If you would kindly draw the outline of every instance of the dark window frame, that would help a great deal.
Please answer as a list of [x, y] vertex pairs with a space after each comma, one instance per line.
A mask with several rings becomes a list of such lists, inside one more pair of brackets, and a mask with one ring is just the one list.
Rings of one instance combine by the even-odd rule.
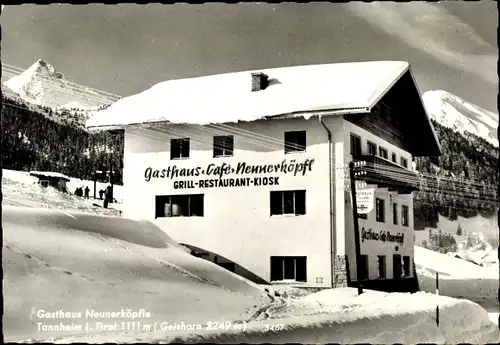
[[234, 136], [232, 135], [225, 135], [221, 136], [214, 136], [213, 139], [213, 156], [214, 158], [223, 157], [232, 157], [234, 154]]
[[408, 168], [408, 160], [404, 157], [400, 157], [400, 162], [401, 166], [405, 167], [403, 168]]
[[407, 278], [411, 276], [410, 272], [411, 270], [411, 257], [409, 256], [402, 256], [402, 277], [403, 277]]
[[307, 130], [299, 130], [297, 131], [288, 131], [284, 132], [284, 150], [285, 154], [300, 153], [306, 152], [307, 144]]
[[[204, 217], [204, 200], [205, 202], [204, 194], [180, 194], [176, 195], [157, 195], [155, 198], [155, 219], [160, 218], [194, 217]], [[186, 214], [181, 214], [177, 215], [173, 213], [174, 205], [183, 205], [181, 204], [187, 205], [187, 209], [179, 209]], [[170, 214], [165, 214], [165, 209], [166, 205], [170, 205]]]
[[367, 145], [368, 155], [378, 156], [377, 155], [377, 149], [378, 147], [376, 143], [369, 141], [367, 141]]
[[379, 146], [379, 155], [381, 158], [388, 159], [388, 150], [381, 146]]
[[[376, 198], [375, 204], [376, 208], [376, 221], [381, 223], [385, 223], [385, 200], [380, 198]], [[381, 204], [382, 206], [380, 207], [379, 205]]]
[[[306, 214], [306, 190], [280, 190], [278, 191], [270, 191], [270, 216], [292, 215], [299, 216]], [[290, 207], [289, 200], [290, 196], [292, 199], [292, 212], [288, 212], [287, 207]], [[280, 204], [274, 204], [278, 202]]]
[[[292, 280], [298, 282], [307, 282], [307, 256], [270, 256], [270, 281], [275, 281]], [[287, 263], [289, 266], [293, 261], [293, 274], [290, 275], [291, 271], [291, 266], [286, 267]]]
[[190, 157], [190, 138], [174, 138], [170, 140], [170, 159], [172, 160], [185, 159], [189, 159]]
[[409, 207], [406, 205], [402, 205], [401, 210], [401, 225], [405, 227], [408, 227], [409, 225]]
[[393, 152], [391, 155], [391, 158], [392, 162], [397, 164], [397, 154]]
[[397, 203], [393, 203], [393, 208], [392, 206], [393, 210], [392, 210], [393, 212], [393, 225], [398, 225], [398, 205]]
[[[350, 133], [350, 153], [353, 158], [360, 157], [358, 156], [362, 155], [362, 141], [360, 136], [353, 133]], [[356, 148], [356, 146], [357, 145], [353, 143], [357, 143], [358, 144]]]

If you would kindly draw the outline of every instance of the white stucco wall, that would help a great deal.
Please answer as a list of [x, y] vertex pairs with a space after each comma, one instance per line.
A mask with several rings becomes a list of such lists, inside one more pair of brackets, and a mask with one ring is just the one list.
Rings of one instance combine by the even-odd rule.
[[[307, 256], [307, 286], [331, 286], [331, 263], [329, 167], [329, 149], [326, 132], [316, 117], [309, 119], [262, 121], [212, 127], [178, 126], [173, 129], [165, 128], [161, 130], [127, 129], [125, 134], [124, 175], [124, 217], [152, 220], [177, 241], [205, 249], [232, 260], [266, 280], [270, 280], [270, 256]], [[147, 168], [162, 170], [175, 164], [179, 169], [201, 167], [204, 171], [210, 163], [220, 164], [225, 163], [235, 168], [240, 161], [250, 165], [279, 164], [284, 160], [302, 163], [307, 159], [314, 161], [309, 172], [295, 176], [290, 173], [270, 173], [262, 176], [279, 176], [279, 186], [267, 186], [173, 189], [173, 180], [159, 178], [146, 182], [144, 175]], [[179, 217], [155, 219], [155, 195], [198, 194], [204, 193], [204, 217]], [[270, 216], [270, 190], [295, 190], [306, 189], [306, 214], [302, 216]], [[305, 153], [284, 154], [283, 145], [284, 131], [307, 130], [307, 148]], [[213, 158], [213, 135], [234, 135], [234, 157]], [[341, 159], [344, 150], [342, 117], [327, 117], [324, 121], [333, 133], [333, 146]], [[170, 160], [170, 138], [191, 138], [190, 159]], [[240, 175], [230, 174], [223, 177], [252, 177], [261, 175]], [[343, 219], [337, 219], [334, 226], [344, 228]], [[185, 177], [177, 180], [190, 180], [208, 177]], [[343, 199], [336, 199], [336, 203], [343, 204]]]
[[[367, 220], [359, 219], [359, 224], [361, 244], [360, 249], [362, 255], [368, 255], [369, 279], [377, 279], [377, 256], [382, 255], [386, 256], [386, 279], [393, 279], [393, 254], [398, 254], [402, 256], [410, 256], [411, 260], [410, 269], [410, 276], [413, 276], [413, 254], [414, 250], [413, 223], [413, 194], [399, 194], [379, 187], [375, 192], [375, 198], [385, 199], [385, 223], [377, 222], [375, 207], [367, 216]], [[350, 151], [350, 133], [356, 134], [361, 138], [362, 154], [368, 154], [367, 141], [370, 141], [388, 150], [388, 160], [394, 151], [397, 155], [397, 164], [400, 164], [400, 156], [408, 159], [408, 168], [412, 169], [412, 158], [411, 154], [393, 145], [365, 130], [349, 122], [344, 121], [344, 133], [345, 137], [344, 158], [346, 166], [352, 159]], [[357, 274], [354, 242], [352, 205], [351, 196], [348, 191], [345, 196], [346, 242], [346, 251], [349, 258], [350, 275], [352, 280], [356, 280]], [[404, 234], [403, 244], [373, 239], [362, 241], [361, 237], [363, 228], [370, 229], [379, 235], [381, 231], [389, 232], [393, 235]], [[401, 205], [408, 206], [409, 223], [407, 227], [401, 225]], [[392, 203], [398, 203], [398, 225], [393, 225], [393, 208]], [[377, 186], [365, 186], [361, 188], [369, 188]]]

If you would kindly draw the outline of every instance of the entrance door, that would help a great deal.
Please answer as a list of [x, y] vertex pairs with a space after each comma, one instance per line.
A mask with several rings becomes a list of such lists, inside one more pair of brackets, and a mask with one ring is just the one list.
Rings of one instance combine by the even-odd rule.
[[401, 255], [397, 254], [394, 254], [393, 257], [393, 278], [396, 279], [400, 279], [402, 274], [402, 268], [401, 259]]

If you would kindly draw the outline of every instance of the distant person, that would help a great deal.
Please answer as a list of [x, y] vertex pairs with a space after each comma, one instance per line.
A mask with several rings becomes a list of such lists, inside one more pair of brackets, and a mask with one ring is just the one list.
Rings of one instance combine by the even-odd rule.
[[101, 189], [99, 192], [99, 196], [100, 200], [103, 200], [103, 196], [105, 192], [103, 192], [105, 191]]
[[108, 189], [106, 189], [104, 193], [104, 197], [103, 206], [104, 208], [108, 208], [109, 200], [109, 196]]
[[89, 194], [90, 190], [88, 186], [87, 185], [84, 191], [85, 191], [85, 199], [89, 199]]

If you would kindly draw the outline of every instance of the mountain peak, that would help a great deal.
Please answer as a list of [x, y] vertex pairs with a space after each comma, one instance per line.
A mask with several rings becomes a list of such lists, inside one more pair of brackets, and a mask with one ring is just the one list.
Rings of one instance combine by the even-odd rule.
[[469, 102], [451, 93], [444, 90], [431, 90], [424, 93], [422, 97], [428, 115], [443, 126], [453, 129], [461, 133], [469, 132], [484, 139], [498, 148], [497, 130], [499, 119], [498, 114], [493, 113]]
[[42, 58], [40, 58], [27, 69], [19, 75], [13, 77], [4, 83], [6, 87], [15, 93], [25, 101], [42, 106], [46, 106], [54, 109], [62, 105], [71, 104], [78, 102], [82, 108], [89, 108], [98, 106], [105, 102], [100, 95], [85, 88], [77, 85], [66, 80], [62, 73], [56, 71], [52, 65]]

